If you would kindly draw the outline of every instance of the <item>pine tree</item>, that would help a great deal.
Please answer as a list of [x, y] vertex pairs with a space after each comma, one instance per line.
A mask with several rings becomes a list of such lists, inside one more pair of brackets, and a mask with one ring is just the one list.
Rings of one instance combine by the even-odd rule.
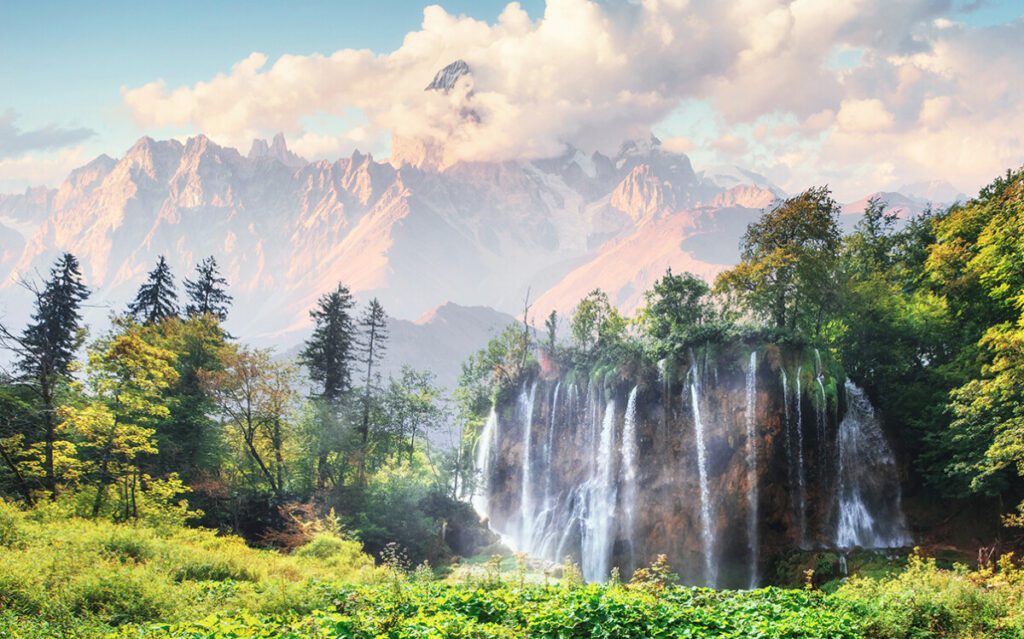
[[316, 448], [316, 488], [322, 492], [329, 480], [336, 481], [330, 465], [332, 453], [338, 452], [341, 440], [339, 414], [342, 399], [351, 389], [351, 366], [355, 353], [355, 327], [351, 312], [354, 302], [349, 289], [340, 283], [335, 290], [322, 296], [310, 314], [315, 324], [314, 332], [306, 342], [299, 358], [299, 362], [307, 368], [311, 380], [319, 386], [315, 395], [321, 402], [320, 426]]
[[36, 308], [31, 321], [19, 338], [4, 327], [0, 327], [0, 337], [6, 346], [15, 352], [21, 380], [30, 387], [39, 400], [43, 446], [43, 470], [45, 488], [56, 496], [57, 486], [54, 458], [54, 450], [57, 439], [56, 396], [59, 387], [69, 376], [72, 363], [83, 339], [83, 328], [81, 324], [81, 305], [89, 295], [89, 289], [83, 284], [78, 260], [71, 254], [66, 252], [57, 260], [43, 289], [36, 292]]
[[371, 402], [374, 380], [374, 369], [382, 361], [386, 351], [386, 342], [388, 337], [387, 324], [387, 318], [383, 307], [375, 297], [370, 302], [359, 321], [359, 326], [362, 332], [362, 342], [360, 346], [361, 362], [365, 365], [362, 423], [360, 431], [362, 447], [362, 454], [360, 460], [360, 478], [362, 478], [364, 469], [369, 437], [369, 426]]
[[318, 301], [317, 307], [309, 311], [315, 325], [313, 333], [307, 341], [300, 355], [300, 362], [308, 369], [310, 378], [319, 385], [318, 398], [333, 403], [338, 402], [351, 388], [351, 364], [355, 354], [355, 327], [351, 312], [355, 302], [348, 288], [340, 283], [335, 290], [322, 296]]
[[71, 253], [65, 253], [57, 261], [51, 271], [51, 277], [37, 297], [36, 308], [31, 324], [24, 330], [23, 341], [30, 351], [21, 356], [20, 367], [28, 376], [37, 377], [48, 372], [66, 376], [82, 340], [80, 306], [89, 295], [89, 289], [83, 284], [78, 260]]
[[226, 320], [232, 297], [226, 293], [227, 284], [226, 279], [220, 275], [215, 258], [211, 256], [196, 265], [196, 280], [185, 279], [185, 288], [189, 298], [189, 302], [186, 307], [186, 316], [191, 317], [209, 314], [217, 318], [222, 322]]
[[160, 255], [156, 267], [149, 273], [147, 281], [141, 286], [135, 300], [128, 306], [128, 313], [141, 323], [152, 324], [169, 317], [178, 316], [177, 293], [172, 274], [164, 256]]

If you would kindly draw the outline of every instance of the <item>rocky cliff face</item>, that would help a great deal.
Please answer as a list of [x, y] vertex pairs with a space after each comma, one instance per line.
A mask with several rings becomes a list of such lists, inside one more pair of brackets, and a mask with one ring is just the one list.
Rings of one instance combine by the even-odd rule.
[[604, 580], [615, 566], [625, 575], [663, 553], [687, 583], [743, 588], [764, 583], [773, 560], [791, 549], [900, 547], [910, 543], [901, 511], [895, 459], [863, 393], [831, 377], [811, 353], [785, 353], [771, 346], [752, 352], [697, 353], [687, 361], [663, 362], [658, 370], [598, 371], [585, 377], [573, 374], [527, 381], [517, 394], [498, 405], [482, 436], [477, 460], [482, 474], [475, 505], [512, 547], [555, 562], [569, 555], [581, 564], [587, 580]]
[[[575, 283], [546, 297], [543, 304], [566, 312], [577, 302], [576, 291], [601, 286], [632, 304], [635, 290], [649, 285], [669, 267], [712, 275], [725, 265], [695, 258], [679, 242], [697, 234], [736, 253], [733, 227], [720, 237], [712, 200], [735, 186], [695, 172], [685, 156], [664, 151], [656, 142], [627, 145], [614, 157], [569, 150], [562, 156], [545, 160], [443, 165], [430, 161], [428, 148], [405, 154], [399, 140], [391, 164], [359, 153], [335, 162], [308, 162], [289, 151], [283, 137], [255, 141], [246, 155], [199, 135], [186, 141], [141, 139], [120, 158], [100, 157], [71, 173], [56, 189], [34, 189], [22, 195], [0, 196], [0, 262], [5, 287], [14, 287], [15, 275], [46, 269], [58, 252], [72, 251], [81, 259], [88, 283], [97, 290], [92, 302], [119, 310], [161, 253], [181, 278], [204, 256], [215, 255], [231, 285], [237, 309], [230, 328], [234, 334], [270, 338], [307, 324], [307, 312], [319, 294], [342, 281], [364, 297], [378, 295], [392, 315], [412, 319], [446, 299], [517, 313], [529, 286], [534, 299], [570, 276]], [[621, 261], [630, 250], [666, 233], [672, 233], [647, 269], [608, 268], [607, 254]], [[442, 90], [465, 77], [455, 66], [430, 90]], [[748, 178], [743, 184], [770, 199], [775, 191]], [[757, 208], [733, 209], [746, 221], [756, 218]], [[10, 305], [21, 298], [11, 294], [0, 303]], [[7, 306], [7, 317], [27, 315]], [[751, 195], [742, 204], [757, 203]]]

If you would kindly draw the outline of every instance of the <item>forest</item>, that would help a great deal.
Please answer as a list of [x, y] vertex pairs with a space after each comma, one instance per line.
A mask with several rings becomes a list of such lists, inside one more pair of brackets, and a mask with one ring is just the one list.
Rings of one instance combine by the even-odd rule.
[[[247, 345], [223, 327], [231, 311], [231, 288], [210, 256], [179, 284], [161, 256], [132, 301], [96, 335], [81, 320], [91, 292], [74, 255], [60, 255], [45, 281], [25, 281], [36, 308], [27, 326], [0, 326], [8, 366], [0, 386], [0, 637], [535, 637], [1024, 637], [1024, 414], [1024, 169], [1002, 175], [967, 202], [902, 220], [873, 199], [851, 231], [842, 231], [839, 207], [827, 187], [815, 187], [770, 206], [741, 238], [741, 261], [710, 284], [691, 274], [667, 271], [647, 293], [644, 308], [627, 318], [600, 289], [582, 298], [570, 316], [533, 317], [526, 299], [523, 315], [465, 363], [458, 388], [446, 393], [428, 372], [407, 367], [385, 378], [380, 365], [388, 344], [387, 313], [376, 298], [360, 306], [344, 283], [323, 295], [309, 314], [314, 330], [295, 357]], [[863, 389], [882, 418], [918, 521], [947, 520], [929, 531], [928, 542], [890, 557], [862, 558], [848, 576], [833, 577], [819, 552], [794, 555], [788, 573], [775, 571], [765, 587], [746, 591], [679, 586], [676, 568], [660, 556], [629, 574], [614, 574], [604, 583], [585, 583], [573, 557], [547, 566], [505, 548], [469, 503], [483, 485], [475, 454], [491, 408], [513, 401], [524, 381], [557, 370], [618, 379], [667, 359], [687, 360], [695, 350], [737, 344], [819, 350], [830, 366]], [[443, 431], [460, 444], [449, 449], [435, 444]]]

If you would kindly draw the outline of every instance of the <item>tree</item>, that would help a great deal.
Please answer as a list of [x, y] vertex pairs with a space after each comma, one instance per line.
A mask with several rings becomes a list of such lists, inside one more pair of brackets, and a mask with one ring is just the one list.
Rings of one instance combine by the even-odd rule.
[[289, 416], [293, 411], [296, 398], [294, 387], [296, 373], [293, 367], [272, 361], [269, 351], [238, 348], [225, 352], [222, 370], [200, 373], [204, 386], [227, 421], [238, 445], [256, 469], [256, 473], [264, 480], [279, 502], [285, 489], [286, 475], [285, 445], [292, 435]]
[[945, 472], [952, 479], [968, 479], [971, 492], [1020, 494], [1024, 477], [1024, 243], [1024, 168], [996, 180], [965, 206], [956, 207], [936, 223], [936, 242], [931, 246], [927, 264], [930, 282], [943, 297], [964, 344], [951, 370], [961, 374], [961, 384], [951, 392], [949, 405], [953, 418], [949, 431], [934, 439], [945, 446], [948, 455]]
[[559, 318], [556, 310], [553, 309], [545, 320], [546, 342], [545, 346], [548, 353], [551, 357], [555, 355], [557, 339], [557, 331]]
[[202, 386], [201, 374], [222, 369], [221, 357], [227, 346], [226, 337], [216, 317], [211, 314], [203, 314], [186, 319], [172, 318], [140, 328], [140, 332], [148, 343], [172, 351], [176, 356], [177, 381], [163, 392], [163, 400], [169, 411], [168, 416], [155, 424], [159, 453], [154, 460], [153, 471], [157, 473], [178, 472], [183, 480], [191, 486], [198, 478], [215, 473], [220, 464], [221, 446], [220, 435], [213, 418], [215, 411], [210, 398]]
[[374, 369], [382, 361], [386, 351], [386, 344], [388, 336], [386, 314], [378, 300], [373, 298], [359, 321], [363, 339], [359, 349], [362, 356], [362, 362], [365, 366], [365, 373], [363, 381], [363, 393], [362, 422], [360, 431], [362, 448], [360, 455], [360, 467], [359, 471], [360, 481], [364, 478], [365, 460], [369, 439], [371, 404], [371, 398], [374, 387]]
[[836, 298], [835, 276], [840, 237], [838, 222], [839, 207], [826, 186], [811, 189], [784, 201], [762, 215], [758, 221], [749, 225], [741, 241], [741, 262], [735, 267], [721, 274], [714, 285], [717, 291], [734, 295], [755, 315], [767, 320], [776, 327], [817, 334]]
[[307, 341], [299, 357], [299, 362], [307, 368], [310, 379], [319, 386], [314, 396], [322, 405], [319, 410], [322, 431], [317, 438], [317, 488], [322, 491], [329, 478], [334, 474], [329, 466], [329, 459], [337, 450], [339, 442], [345, 438], [339, 431], [342, 422], [339, 418], [342, 398], [351, 391], [351, 368], [355, 354], [356, 338], [354, 322], [351, 313], [354, 301], [348, 288], [340, 283], [335, 290], [322, 296], [310, 314], [315, 324], [313, 333]]
[[55, 456], [57, 437], [57, 422], [55, 418], [58, 392], [68, 381], [76, 354], [84, 338], [84, 330], [81, 324], [81, 305], [89, 297], [89, 290], [82, 282], [79, 263], [71, 253], [65, 253], [57, 260], [43, 289], [36, 292], [35, 310], [31, 322], [20, 337], [4, 326], [0, 326], [0, 341], [17, 357], [18, 381], [31, 388], [37, 399], [41, 425], [44, 485], [53, 497], [58, 490]]
[[178, 316], [177, 293], [172, 274], [164, 256], [160, 255], [156, 267], [148, 274], [147, 281], [142, 284], [134, 301], [128, 305], [128, 314], [140, 323], [151, 324], [157, 323], [166, 318]]
[[226, 291], [227, 285], [226, 279], [220, 275], [215, 258], [211, 256], [196, 265], [196, 280], [185, 279], [185, 288], [190, 301], [186, 307], [186, 314], [189, 318], [207, 314], [212, 315], [222, 322], [227, 319], [228, 313], [232, 298]]
[[579, 302], [574, 311], [570, 324], [572, 337], [577, 348], [586, 353], [614, 345], [622, 338], [626, 327], [626, 321], [611, 304], [606, 293], [599, 289], [595, 289]]
[[118, 326], [122, 330], [99, 342], [90, 350], [84, 404], [80, 406], [65, 405], [60, 408], [61, 428], [77, 438], [83, 470], [96, 489], [92, 513], [94, 517], [100, 513], [109, 485], [120, 484], [125, 516], [136, 516], [135, 492], [140, 481], [147, 480], [140, 472], [139, 457], [156, 453], [152, 423], [168, 415], [168, 408], [163, 404], [161, 392], [177, 380], [174, 352], [147, 344], [136, 325], [125, 323]]
[[393, 435], [397, 440], [406, 442], [404, 447], [408, 454], [409, 463], [412, 463], [418, 436], [422, 436], [438, 427], [442, 421], [445, 414], [439, 403], [441, 398], [441, 390], [434, 385], [433, 373], [426, 371], [419, 371], [404, 365], [398, 379], [391, 379], [385, 398], [387, 416]]
[[319, 385], [318, 397], [329, 402], [336, 402], [351, 389], [351, 366], [355, 353], [355, 328], [351, 313], [354, 301], [348, 288], [339, 284], [335, 290], [322, 296], [318, 301], [317, 306], [309, 312], [314, 322], [314, 330], [300, 354], [300, 361], [308, 370], [310, 378]]
[[671, 351], [680, 351], [700, 337], [700, 329], [715, 320], [715, 310], [710, 300], [710, 287], [701, 279], [689, 273], [675, 275], [669, 268], [663, 277], [644, 295], [646, 303], [638, 315], [638, 321], [647, 336], [654, 339], [662, 348]]

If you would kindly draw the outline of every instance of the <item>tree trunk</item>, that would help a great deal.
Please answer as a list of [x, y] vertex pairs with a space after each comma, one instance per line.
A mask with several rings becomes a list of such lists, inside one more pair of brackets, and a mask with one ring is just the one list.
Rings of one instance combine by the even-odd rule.
[[45, 486], [53, 501], [58, 495], [58, 491], [55, 471], [54, 452], [56, 437], [56, 425], [54, 417], [54, 402], [52, 385], [48, 375], [44, 373], [41, 377], [40, 381], [43, 404], [44, 430], [44, 460]]

